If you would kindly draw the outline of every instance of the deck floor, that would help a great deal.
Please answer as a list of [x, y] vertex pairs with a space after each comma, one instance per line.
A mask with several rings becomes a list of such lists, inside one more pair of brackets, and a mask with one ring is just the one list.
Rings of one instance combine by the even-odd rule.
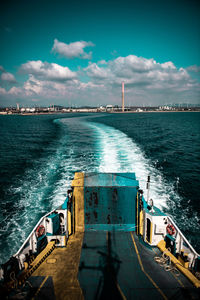
[[85, 232], [80, 260], [79, 273], [78, 277], [85, 299], [176, 299], [190, 299], [191, 291], [195, 290], [192, 285], [185, 277], [181, 275], [177, 278], [171, 272], [167, 272], [159, 265], [154, 260], [154, 256], [160, 254], [158, 249], [153, 249], [139, 240], [135, 233], [131, 232]]
[[154, 261], [154, 255], [160, 255], [159, 249], [149, 247], [133, 232], [125, 232], [87, 231], [84, 233], [78, 233], [70, 238], [66, 248], [55, 249], [50, 255], [39, 267], [30, 278], [29, 281], [33, 287], [31, 298], [36, 299], [122, 299], [199, 299], [198, 290], [181, 274], [177, 277], [170, 272], [166, 272], [163, 268]]

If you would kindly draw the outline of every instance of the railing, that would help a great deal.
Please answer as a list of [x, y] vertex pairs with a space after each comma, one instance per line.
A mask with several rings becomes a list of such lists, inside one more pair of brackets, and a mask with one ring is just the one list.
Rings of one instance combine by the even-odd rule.
[[178, 235], [179, 233], [180, 239], [179, 243], [180, 245], [184, 242], [187, 246], [187, 247], [190, 251], [192, 255], [193, 253], [193, 260], [191, 264], [193, 266], [194, 266], [194, 262], [197, 257], [200, 257], [200, 256], [195, 250], [187, 239], [183, 234], [181, 231], [172, 219], [171, 217], [167, 216], [168, 221], [174, 226], [177, 232]]
[[44, 220], [46, 217], [55, 211], [55, 209], [53, 210], [50, 212], [49, 212], [40, 219], [31, 232], [20, 248], [13, 256], [15, 256], [15, 257], [20, 255], [20, 252], [23, 251], [24, 247], [30, 240], [34, 235], [37, 228]]

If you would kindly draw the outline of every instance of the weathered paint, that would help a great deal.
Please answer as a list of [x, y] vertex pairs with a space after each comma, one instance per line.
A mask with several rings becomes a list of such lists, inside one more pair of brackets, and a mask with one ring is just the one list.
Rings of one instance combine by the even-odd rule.
[[[67, 300], [70, 299], [84, 299], [82, 291], [77, 277], [79, 268], [79, 264], [81, 251], [83, 238], [84, 233], [78, 232], [70, 236], [66, 248], [56, 248], [51, 254], [48, 258], [55, 261], [55, 263], [48, 263], [48, 260], [44, 261], [32, 275], [31, 280], [38, 276], [51, 276], [52, 286], [48, 289], [54, 292], [55, 296], [53, 299]], [[52, 299], [47, 296], [47, 291], [42, 291], [42, 288], [36, 299]]]
[[[57, 248], [51, 253], [47, 252], [48, 259], [36, 262], [33, 274], [30, 279], [31, 283], [39, 277], [40, 281], [35, 287], [35, 296], [39, 299], [84, 299], [107, 299], [144, 299], [148, 298], [157, 299], [164, 299], [168, 298], [185, 299], [189, 297], [195, 299], [192, 294], [193, 290], [190, 295], [191, 284], [185, 277], [180, 274], [179, 281], [175, 280], [171, 273], [167, 272], [154, 261], [155, 254], [152, 250], [152, 246], [147, 247], [140, 237], [133, 232], [123, 232], [128, 231], [136, 225], [136, 204], [137, 182], [130, 173], [128, 178], [125, 174], [115, 174], [96, 177], [99, 181], [99, 186], [90, 179], [90, 184], [84, 184], [84, 173], [76, 173], [75, 178], [72, 184], [74, 192], [72, 202], [72, 212], [67, 216], [71, 217], [73, 226], [76, 230], [71, 230], [74, 234], [70, 235], [66, 248]], [[93, 212], [92, 219], [93, 224], [86, 224], [85, 212]], [[140, 233], [142, 233], [143, 215], [144, 214], [138, 210]], [[105, 177], [107, 177], [109, 184], [114, 182], [113, 186], [104, 185]], [[153, 222], [150, 228], [150, 238], [152, 238]], [[88, 227], [95, 228], [97, 231], [87, 231]], [[121, 213], [123, 222], [119, 223], [120, 217], [119, 212]], [[88, 190], [88, 195], [84, 202], [84, 196]], [[51, 291], [52, 298], [48, 296], [49, 291]], [[126, 185], [126, 179], [129, 183], [128, 188]], [[181, 282], [180, 286], [177, 286], [177, 282]], [[159, 245], [161, 250], [163, 245]], [[167, 251], [165, 247], [162, 251]], [[126, 187], [127, 192], [123, 191]], [[178, 262], [171, 260], [176, 264]], [[199, 287], [198, 282], [195, 285]], [[187, 277], [194, 283], [191, 278]], [[102, 231], [109, 229], [109, 231]]]
[[72, 198], [73, 206], [73, 229], [75, 229], [75, 232], [84, 232], [84, 173], [78, 172], [80, 173], [75, 173], [75, 176], [73, 182], [72, 180], [73, 196], [73, 200]]
[[87, 187], [117, 187], [121, 186], [132, 187], [138, 187], [139, 184], [137, 180], [136, 181], [135, 173], [86, 173], [84, 179], [84, 186]]
[[144, 227], [144, 215], [143, 211], [140, 211], [140, 218], [139, 216], [140, 223], [139, 230], [139, 234], [143, 236], [143, 233], [144, 229], [143, 231]]
[[67, 216], [68, 230], [68, 234], [71, 235], [72, 233], [72, 228], [71, 223], [72, 225], [72, 218], [71, 220], [72, 216], [71, 211], [68, 210], [67, 212]]
[[197, 288], [200, 288], [200, 280], [197, 279], [188, 269], [183, 266], [180, 262], [171, 252], [166, 249], [166, 242], [163, 240], [159, 242], [157, 246], [162, 252], [165, 252], [165, 255], [169, 256], [174, 265], [189, 279]]
[[[85, 187], [84, 190], [85, 214], [85, 228], [88, 229], [94, 224], [100, 230], [110, 230], [113, 225], [118, 231], [118, 227], [124, 230], [135, 230], [136, 224], [135, 208], [136, 204], [136, 197], [137, 191], [136, 187], [126, 187], [122, 186], [110, 187], [100, 187]], [[130, 229], [128, 228], [130, 225]]]
[[110, 230], [114, 229], [117, 230], [134, 231], [136, 227], [136, 217], [135, 212], [136, 208], [136, 198], [138, 186], [138, 182], [135, 178], [135, 173], [130, 173], [76, 173], [72, 183], [73, 191], [73, 223], [75, 227], [75, 231], [94, 230]]

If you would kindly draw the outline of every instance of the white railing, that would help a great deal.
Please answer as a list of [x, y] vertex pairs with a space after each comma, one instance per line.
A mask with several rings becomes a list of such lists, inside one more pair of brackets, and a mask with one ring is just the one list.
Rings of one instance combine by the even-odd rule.
[[20, 252], [22, 252], [24, 248], [24, 247], [27, 243], [28, 242], [29, 242], [34, 235], [37, 228], [44, 220], [45, 218], [46, 217], [55, 211], [55, 209], [53, 210], [50, 212], [49, 212], [42, 217], [35, 226], [29, 235], [20, 248], [17, 252], [18, 253], [16, 253], [13, 255], [14, 257], [19, 256]]
[[[171, 217], [167, 216], [167, 218], [169, 222], [170, 223], [174, 226], [177, 232], [176, 239], [177, 241], [179, 238], [179, 247], [182, 248], [181, 247], [184, 242], [186, 246], [183, 245], [183, 249], [184, 247], [186, 248], [191, 252], [187, 254], [193, 255], [191, 256], [192, 260], [190, 264], [190, 266], [194, 267], [196, 257], [200, 257], [200, 256], [195, 250], [187, 239], [183, 234], [176, 224], [175, 223]], [[179, 249], [180, 252], [181, 249], [180, 249]]]
[[172, 219], [171, 217], [167, 216], [168, 219], [172, 224], [180, 235], [185, 243], [189, 246], [188, 247], [191, 251], [192, 252], [198, 257], [200, 256], [195, 250], [190, 243], [186, 238], [178, 227]]

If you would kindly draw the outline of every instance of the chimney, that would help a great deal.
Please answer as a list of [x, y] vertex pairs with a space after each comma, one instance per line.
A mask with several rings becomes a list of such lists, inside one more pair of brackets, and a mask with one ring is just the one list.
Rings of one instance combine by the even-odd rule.
[[122, 112], [124, 112], [124, 82], [122, 82]]

